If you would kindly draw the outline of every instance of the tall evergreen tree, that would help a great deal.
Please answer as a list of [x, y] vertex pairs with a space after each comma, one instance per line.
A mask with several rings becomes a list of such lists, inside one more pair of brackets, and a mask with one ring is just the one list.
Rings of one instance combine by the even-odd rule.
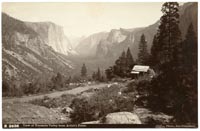
[[155, 65], [156, 67], [159, 63], [159, 55], [161, 48], [161, 46], [158, 42], [158, 38], [156, 34], [153, 39], [151, 50], [150, 59], [150, 65], [155, 68]]
[[178, 24], [179, 24], [179, 15], [178, 11], [179, 5], [177, 2], [167, 2], [163, 4], [161, 11], [162, 11], [163, 15], [160, 19], [160, 24], [157, 33], [154, 38], [151, 50], [151, 61], [153, 66], [156, 65], [163, 68], [168, 67], [167, 62], [168, 64], [171, 63], [172, 65], [172, 61], [177, 64], [177, 62], [179, 62], [180, 47], [181, 39], [181, 35]]
[[111, 80], [114, 76], [113, 72], [114, 74], [113, 69], [113, 67], [109, 67], [109, 68], [105, 70], [106, 78], [109, 80]]
[[58, 89], [63, 87], [64, 85], [64, 79], [62, 75], [58, 72], [57, 75], [52, 77], [51, 80], [53, 83], [53, 87], [51, 88], [55, 89]]
[[81, 76], [83, 77], [87, 76], [87, 69], [85, 65], [84, 63], [81, 69]]
[[97, 73], [93, 72], [92, 77], [93, 80], [96, 80], [96, 74]]
[[101, 72], [99, 66], [96, 74], [96, 78], [99, 82], [101, 79]]
[[126, 55], [125, 51], [123, 51], [121, 56], [120, 59], [120, 66], [121, 70], [120, 70], [122, 78], [123, 77], [124, 77], [126, 73], [127, 67]]
[[[195, 35], [192, 26], [189, 27], [188, 32], [186, 36], [186, 40], [183, 42], [181, 42], [181, 34], [179, 28], [179, 14], [178, 12], [179, 6], [177, 2], [167, 2], [163, 4], [162, 9], [163, 15], [160, 20], [160, 25], [154, 41], [151, 54], [156, 57], [157, 60], [159, 60], [159, 68], [161, 72], [156, 79], [152, 80], [150, 90], [151, 88], [151, 104], [154, 109], [156, 105], [160, 105], [156, 108], [163, 111], [169, 112], [175, 116], [175, 120], [180, 123], [187, 122], [192, 122], [197, 120], [195, 116], [197, 113], [197, 81], [197, 40], [195, 39]], [[195, 107], [192, 109], [188, 107]]]
[[126, 54], [126, 76], [129, 77], [130, 75], [130, 73], [135, 63], [131, 53], [130, 48], [128, 48]]
[[159, 53], [160, 58], [159, 59], [162, 65], [163, 64], [168, 63], [174, 61], [174, 62], [178, 60], [178, 55], [180, 50], [178, 50], [181, 42], [181, 33], [179, 29], [179, 15], [178, 11], [179, 5], [177, 2], [167, 2], [163, 4], [162, 9], [163, 16], [161, 17], [160, 22], [159, 30], [157, 35], [158, 37], [158, 42], [160, 45], [161, 49]]
[[197, 38], [193, 28], [192, 24], [191, 24], [188, 29], [188, 31], [186, 35], [186, 37], [183, 43], [183, 50], [182, 54], [183, 58], [182, 57], [183, 62], [182, 67], [180, 71], [180, 75], [179, 77], [178, 84], [180, 87], [184, 96], [181, 102], [181, 111], [180, 111], [176, 113], [176, 116], [180, 122], [193, 122], [197, 123], [197, 80]]
[[126, 54], [124, 50], [121, 55], [115, 62], [115, 64], [113, 68], [114, 68], [114, 74], [119, 75], [117, 76], [124, 77], [126, 75], [127, 67]]
[[134, 60], [131, 53], [130, 48], [127, 49], [126, 58], [126, 65], [129, 69], [133, 67], [134, 63]]
[[149, 56], [147, 48], [147, 42], [145, 38], [145, 36], [146, 35], [142, 34], [140, 39], [139, 46], [138, 60], [139, 64], [146, 64], [147, 61]]
[[184, 57], [183, 55], [184, 59], [183, 57], [184, 61], [184, 67], [187, 67], [190, 71], [191, 67], [195, 66], [194, 68], [198, 67], [197, 66], [197, 47], [198, 49], [197, 44], [197, 38], [193, 28], [193, 26], [191, 23], [190, 26], [188, 28], [187, 35], [186, 33], [186, 38], [183, 43], [183, 47]]

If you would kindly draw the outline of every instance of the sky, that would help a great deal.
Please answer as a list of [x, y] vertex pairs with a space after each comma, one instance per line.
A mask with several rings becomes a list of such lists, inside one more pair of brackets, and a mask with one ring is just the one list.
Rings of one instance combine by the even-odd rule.
[[107, 3], [49, 3], [36, 3], [32, 2], [24, 3], [15, 3], [2, 3], [2, 11], [13, 17], [14, 17], [23, 21], [36, 22], [50, 21], [54, 23], [63, 27], [64, 31], [67, 36], [76, 37], [87, 36], [94, 33], [105, 31], [109, 31], [112, 29], [127, 28], [144, 27], [150, 25], [154, 23], [159, 19], [162, 14], [161, 9], [162, 3], [158, 2], [144, 3], [139, 2], [125, 3], [113, 2]]

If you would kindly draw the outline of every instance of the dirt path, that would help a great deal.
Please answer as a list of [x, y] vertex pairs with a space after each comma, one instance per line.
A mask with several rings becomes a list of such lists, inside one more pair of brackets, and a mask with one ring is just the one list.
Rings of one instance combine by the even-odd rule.
[[109, 84], [103, 84], [102, 82], [102, 84], [87, 86], [74, 88], [74, 89], [63, 91], [59, 91], [47, 94], [38, 95], [34, 96], [27, 96], [19, 98], [4, 98], [2, 99], [3, 103], [11, 103], [15, 101], [23, 102], [27, 102], [31, 100], [42, 98], [45, 96], [47, 96], [53, 98], [58, 97], [64, 94], [70, 94], [75, 95], [88, 90], [91, 89], [97, 89], [102, 88], [108, 85]]

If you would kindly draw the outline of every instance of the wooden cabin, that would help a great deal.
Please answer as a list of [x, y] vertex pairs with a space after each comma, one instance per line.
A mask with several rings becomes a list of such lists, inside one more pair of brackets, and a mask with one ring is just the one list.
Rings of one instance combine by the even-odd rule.
[[150, 77], [151, 78], [152, 78], [156, 75], [155, 74], [154, 70], [149, 67], [150, 66], [142, 65], [135, 65], [132, 70], [131, 73], [132, 78], [138, 78], [138, 77], [146, 75]]

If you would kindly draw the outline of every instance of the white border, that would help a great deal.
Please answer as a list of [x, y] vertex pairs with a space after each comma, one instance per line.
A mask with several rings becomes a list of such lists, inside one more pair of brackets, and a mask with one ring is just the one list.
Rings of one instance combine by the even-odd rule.
[[[166, 0], [165, 1], [163, 0], [1, 0], [0, 2], [1, 4], [0, 9], [2, 12], [2, 2], [166, 2]], [[1, 60], [0, 69], [0, 94], [2, 95], [2, 47], [0, 50], [0, 62]], [[197, 0], [169, 0], [169, 1], [186, 2], [197, 2], [199, 1]], [[2, 127], [2, 104], [0, 104], [0, 122], [1, 130], [3, 130]], [[131, 128], [129, 129], [122, 129], [125, 130], [144, 130], [144, 128]], [[180, 128], [169, 129], [171, 130], [192, 130], [188, 128], [184, 128], [178, 129]], [[151, 131], [158, 130], [170, 130], [168, 129], [160, 129], [155, 128], [151, 129], [147, 129]], [[31, 130], [58, 130], [56, 129], [40, 129], [35, 128]], [[199, 109], [200, 102], [199, 97], [200, 94], [198, 90], [198, 109]], [[199, 70], [200, 57], [199, 52], [198, 55], [198, 68]], [[200, 112], [198, 112], [198, 126], [200, 126], [199, 121], [200, 121], [199, 116]], [[2, 34], [0, 34], [1, 35], [0, 39], [1, 43], [0, 48], [2, 45]], [[66, 128], [62, 130], [78, 130], [76, 129], [72, 129]], [[200, 81], [199, 74], [200, 74], [198, 70], [198, 82]], [[112, 128], [104, 129], [105, 130], [113, 130]], [[200, 51], [200, 45], [198, 45], [198, 51]], [[77, 129], [79, 130], [83, 130], [85, 131], [89, 129]], [[2, 101], [2, 97], [1, 95], [0, 97], [0, 101]], [[117, 129], [113, 129], [116, 130], [123, 130], [119, 128]], [[199, 13], [199, 9], [198, 12], [198, 19], [200, 14]], [[198, 34], [198, 43], [200, 39]], [[0, 29], [0, 33], [2, 33], [1, 27]], [[0, 21], [0, 25], [2, 25], [1, 20]], [[13, 129], [16, 130], [22, 130], [20, 129]], [[198, 26], [199, 24], [199, 19], [198, 21]], [[198, 89], [199, 89], [199, 83], [198, 85]], [[199, 3], [198, 2], [198, 7], [199, 7]], [[194, 130], [198, 130], [196, 129], [191, 129]], [[199, 33], [199, 28], [198, 31]], [[26, 128], [25, 130], [27, 130]], [[91, 128], [90, 130], [92, 130]]]

